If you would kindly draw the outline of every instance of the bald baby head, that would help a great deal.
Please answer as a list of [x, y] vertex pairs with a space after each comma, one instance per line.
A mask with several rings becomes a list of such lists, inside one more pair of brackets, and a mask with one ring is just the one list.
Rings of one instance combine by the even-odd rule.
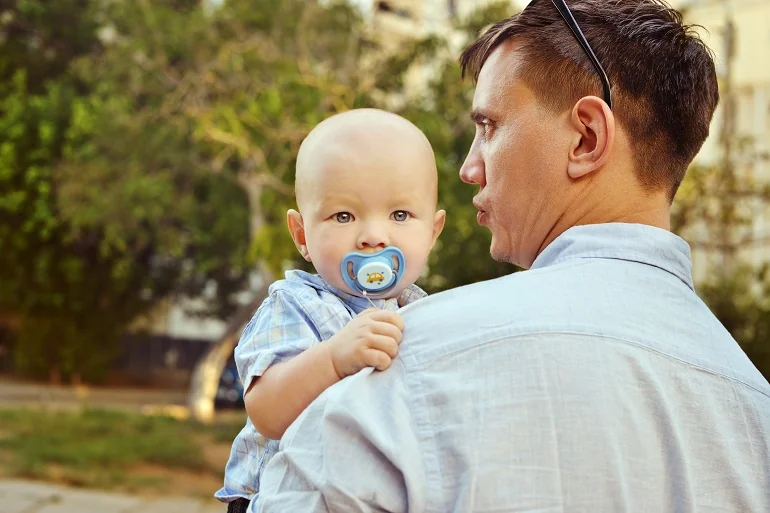
[[437, 180], [434, 154], [427, 138], [414, 124], [398, 115], [377, 109], [356, 109], [332, 116], [316, 126], [303, 141], [298, 154], [296, 167], [295, 188], [298, 206], [302, 209], [322, 182], [344, 179], [346, 174], [369, 174], [374, 183], [379, 180], [406, 179], [403, 186], [408, 187], [414, 183], [425, 186], [435, 209], [437, 193]]
[[320, 275], [333, 286], [348, 293], [357, 294], [343, 279], [340, 266], [346, 255], [352, 252], [375, 253], [389, 247], [400, 248], [406, 262], [399, 285], [388, 292], [394, 298], [417, 280], [425, 268], [429, 254], [444, 225], [445, 212], [437, 209], [437, 172], [434, 154], [426, 137], [415, 125], [397, 115], [374, 109], [359, 109], [335, 115], [316, 126], [301, 145], [296, 166], [296, 192], [299, 211], [291, 210], [287, 213], [288, 228], [301, 255], [313, 264]]

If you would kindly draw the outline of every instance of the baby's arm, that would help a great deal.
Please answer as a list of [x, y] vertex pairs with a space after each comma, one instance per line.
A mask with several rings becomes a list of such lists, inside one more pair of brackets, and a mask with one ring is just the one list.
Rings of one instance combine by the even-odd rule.
[[274, 439], [280, 439], [287, 428], [313, 400], [329, 387], [346, 376], [356, 373], [367, 366], [383, 370], [390, 366], [392, 358], [396, 356], [403, 328], [403, 321], [397, 312], [384, 310], [366, 310], [351, 321], [339, 332], [326, 341], [316, 344], [287, 361], [276, 364], [267, 369], [262, 376], [252, 381], [245, 395], [246, 410], [253, 424], [263, 436]]

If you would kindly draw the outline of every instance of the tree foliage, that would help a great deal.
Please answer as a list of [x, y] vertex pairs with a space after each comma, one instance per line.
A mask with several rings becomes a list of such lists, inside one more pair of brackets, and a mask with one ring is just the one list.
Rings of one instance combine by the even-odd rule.
[[[197, 295], [214, 282], [217, 294], [206, 313], [237, 319], [235, 297], [255, 268], [278, 274], [283, 268], [308, 265], [297, 255], [285, 226], [285, 211], [293, 205], [293, 169], [299, 144], [314, 125], [332, 114], [355, 107], [374, 106], [402, 92], [400, 76], [407, 72], [413, 60], [439, 47], [418, 43], [413, 57], [381, 57], [357, 11], [344, 2], [230, 0], [210, 10], [198, 1], [152, 2], [70, 1], [51, 4], [18, 0], [0, 8], [2, 55], [0, 62], [0, 260], [0, 308], [22, 319], [16, 346], [17, 367], [31, 374], [94, 378], [109, 366], [112, 343], [131, 321], [168, 296]], [[470, 84], [453, 85], [458, 66], [442, 55], [439, 78], [423, 98], [403, 109], [437, 145], [443, 206], [451, 213], [446, 232], [431, 262], [433, 273], [425, 282], [432, 291], [468, 282], [503, 271], [487, 263], [488, 237], [472, 229], [471, 187], [457, 186], [456, 170], [471, 137], [471, 125], [466, 119]], [[451, 93], [432, 109], [424, 106], [446, 90]], [[457, 135], [443, 129], [444, 122], [458, 123]], [[475, 253], [465, 265], [457, 257], [462, 251]]]
[[[180, 290], [198, 290], [212, 277], [226, 284], [246, 275], [243, 254], [248, 246], [247, 230], [242, 229], [249, 217], [243, 192], [223, 178], [213, 179], [202, 167], [189, 130], [138, 106], [151, 98], [133, 96], [131, 88], [90, 73], [89, 60], [101, 58], [106, 52], [95, 31], [105, 15], [91, 2], [45, 3], [19, 1], [2, 10], [0, 117], [0, 309], [19, 318], [20, 328], [14, 354], [18, 370], [35, 375], [99, 378], [114, 352], [113, 341], [136, 316], [150, 309], [158, 299]], [[71, 19], [70, 27], [59, 26]]]

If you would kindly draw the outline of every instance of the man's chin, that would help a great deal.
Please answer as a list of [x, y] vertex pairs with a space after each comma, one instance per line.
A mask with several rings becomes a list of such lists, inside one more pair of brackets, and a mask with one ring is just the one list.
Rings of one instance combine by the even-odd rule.
[[490, 248], [490, 255], [492, 259], [498, 262], [516, 265], [514, 258], [509, 248], [505, 248], [496, 243], [494, 235], [492, 241]]
[[495, 242], [494, 237], [490, 247], [490, 255], [492, 259], [498, 262], [507, 262], [508, 257], [507, 253], [500, 248]]

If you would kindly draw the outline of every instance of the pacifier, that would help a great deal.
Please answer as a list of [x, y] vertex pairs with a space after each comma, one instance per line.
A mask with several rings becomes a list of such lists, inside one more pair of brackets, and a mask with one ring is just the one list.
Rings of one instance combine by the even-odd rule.
[[403, 275], [405, 268], [405, 259], [403, 253], [396, 247], [390, 246], [376, 253], [370, 254], [351, 252], [344, 257], [341, 264], [341, 272], [344, 282], [353, 290], [359, 292], [366, 297], [378, 298], [390, 291], [397, 285]]

